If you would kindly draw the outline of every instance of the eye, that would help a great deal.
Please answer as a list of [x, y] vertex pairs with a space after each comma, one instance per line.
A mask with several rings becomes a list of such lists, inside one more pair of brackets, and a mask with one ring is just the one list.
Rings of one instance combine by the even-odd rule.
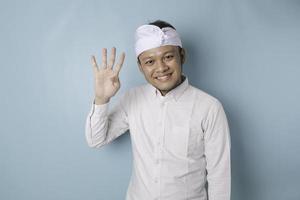
[[165, 58], [165, 60], [170, 60], [175, 56], [171, 55], [166, 55]]
[[152, 60], [147, 60], [145, 63], [145, 65], [149, 65], [153, 64], [154, 61]]

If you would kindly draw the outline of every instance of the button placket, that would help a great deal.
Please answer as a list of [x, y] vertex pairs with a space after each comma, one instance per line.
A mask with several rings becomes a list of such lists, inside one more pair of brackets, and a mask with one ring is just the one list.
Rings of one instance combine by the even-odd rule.
[[161, 161], [163, 146], [163, 141], [165, 129], [164, 124], [166, 108], [166, 103], [164, 98], [162, 102], [161, 100], [159, 103], [159, 109], [158, 114], [159, 112], [157, 131], [158, 131], [158, 135], [156, 143], [156, 154], [154, 162], [155, 163], [156, 173], [154, 179], [154, 184], [157, 186], [158, 190], [158, 196], [154, 199], [159, 199], [160, 191], [161, 179], [160, 181], [161, 165]]

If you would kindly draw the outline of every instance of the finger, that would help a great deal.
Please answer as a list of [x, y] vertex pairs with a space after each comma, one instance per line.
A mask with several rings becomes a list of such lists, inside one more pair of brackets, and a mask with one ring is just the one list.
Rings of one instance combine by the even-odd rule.
[[98, 67], [96, 59], [94, 55], [92, 55], [91, 58], [92, 65], [93, 67], [93, 71], [95, 75], [96, 75], [96, 74], [98, 71]]
[[108, 49], [104, 48], [102, 50], [102, 62], [101, 66], [102, 68], [106, 68], [107, 66], [107, 50]]
[[114, 69], [115, 69], [115, 70], [117, 73], [118, 75], [120, 71], [125, 59], [125, 54], [123, 51], [122, 54], [121, 54], [118, 62]]
[[107, 67], [111, 69], [112, 69], [113, 66], [115, 62], [116, 50], [116, 49], [114, 46], [111, 51], [110, 59]]

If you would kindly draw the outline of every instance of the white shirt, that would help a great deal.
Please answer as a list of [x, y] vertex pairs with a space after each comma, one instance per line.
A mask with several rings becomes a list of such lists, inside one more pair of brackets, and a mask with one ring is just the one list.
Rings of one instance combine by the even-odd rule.
[[[202, 91], [190, 85], [187, 78], [183, 82], [163, 97], [156, 88], [149, 84], [142, 85], [129, 90], [121, 98], [113, 109], [109, 110], [109, 104], [95, 105], [93, 101], [92, 108], [87, 118], [85, 135], [89, 146], [97, 148], [107, 144], [125, 132], [129, 129], [132, 146], [133, 158], [133, 166], [131, 178], [127, 191], [126, 200], [208, 200], [229, 200], [231, 187], [230, 146], [230, 135], [226, 116], [221, 103], [217, 99]], [[208, 189], [204, 186], [208, 183]]]

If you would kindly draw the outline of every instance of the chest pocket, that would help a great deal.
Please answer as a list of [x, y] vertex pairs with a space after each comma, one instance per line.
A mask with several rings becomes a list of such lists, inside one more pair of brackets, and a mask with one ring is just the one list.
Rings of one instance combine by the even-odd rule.
[[175, 158], [180, 159], [186, 159], [188, 152], [190, 129], [189, 124], [190, 126], [191, 109], [188, 105], [182, 104], [177, 104], [170, 104], [167, 109], [165, 120], [165, 134], [164, 141], [166, 150]]

